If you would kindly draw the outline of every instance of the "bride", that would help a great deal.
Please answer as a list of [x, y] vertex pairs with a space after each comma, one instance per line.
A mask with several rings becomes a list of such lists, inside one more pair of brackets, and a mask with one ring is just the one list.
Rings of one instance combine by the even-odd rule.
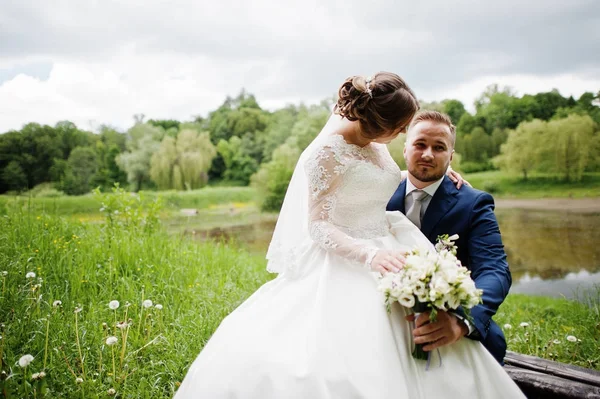
[[426, 371], [426, 363], [412, 358], [412, 328], [405, 319], [410, 311], [396, 303], [390, 314], [386, 311], [381, 293], [376, 290], [376, 275], [402, 268], [404, 260], [402, 254], [416, 246], [432, 246], [427, 238], [400, 212], [386, 212], [386, 204], [403, 177], [385, 145], [405, 130], [419, 107], [415, 94], [398, 75], [381, 71], [372, 78], [351, 77], [342, 84], [333, 114], [319, 135], [301, 155], [289, 186], [267, 255], [269, 270], [280, 275], [259, 289], [224, 320], [191, 366], [176, 395], [175, 399], [216, 398], [329, 398], [517, 398], [525, 396], [480, 342], [464, 339], [440, 349], [442, 363], [434, 362]]

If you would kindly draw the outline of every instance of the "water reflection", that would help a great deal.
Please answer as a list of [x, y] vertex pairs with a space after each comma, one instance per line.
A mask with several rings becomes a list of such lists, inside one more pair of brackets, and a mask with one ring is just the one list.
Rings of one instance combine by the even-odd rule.
[[[509, 209], [498, 209], [496, 213], [500, 226], [513, 278], [513, 286], [510, 292], [555, 296], [575, 297], [582, 292], [600, 283], [600, 214], [585, 214]], [[275, 223], [271, 220], [253, 224], [195, 232], [195, 236], [201, 239], [213, 238], [223, 240], [241, 245], [254, 252], [266, 253]]]

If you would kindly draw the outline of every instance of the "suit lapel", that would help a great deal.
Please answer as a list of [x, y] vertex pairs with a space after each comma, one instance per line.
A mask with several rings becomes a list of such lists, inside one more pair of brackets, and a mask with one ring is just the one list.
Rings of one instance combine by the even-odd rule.
[[398, 187], [391, 200], [390, 201], [390, 206], [388, 206], [388, 210], [397, 210], [404, 214], [405, 212], [405, 204], [406, 182], [407, 179], [404, 179]]
[[456, 196], [458, 192], [454, 184], [446, 176], [442, 182], [442, 183], [434, 195], [423, 217], [421, 225], [421, 231], [425, 236], [429, 237], [434, 228], [445, 214], [455, 205], [458, 200]]

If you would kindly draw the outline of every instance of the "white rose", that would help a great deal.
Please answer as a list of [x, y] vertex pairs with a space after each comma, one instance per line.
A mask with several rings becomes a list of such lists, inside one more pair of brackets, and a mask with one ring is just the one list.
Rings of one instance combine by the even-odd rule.
[[407, 307], [408, 308], [412, 308], [415, 304], [415, 299], [413, 295], [406, 294], [402, 294], [398, 299], [398, 302], [403, 306]]

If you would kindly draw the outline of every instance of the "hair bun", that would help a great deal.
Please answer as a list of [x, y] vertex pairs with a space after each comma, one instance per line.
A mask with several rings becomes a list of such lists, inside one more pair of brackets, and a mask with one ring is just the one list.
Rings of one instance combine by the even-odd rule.
[[354, 76], [347, 78], [341, 86], [338, 93], [338, 100], [336, 106], [337, 113], [351, 121], [361, 120], [365, 120], [365, 112], [368, 102], [371, 97], [367, 91], [367, 82], [364, 76]]
[[415, 95], [402, 78], [396, 74], [388, 72], [377, 72], [369, 82], [364, 76], [353, 76], [346, 79], [338, 90], [338, 99], [333, 112], [338, 114], [350, 121], [360, 121], [361, 133], [366, 137], [375, 138], [383, 134], [387, 134], [401, 128], [405, 128], [419, 108], [419, 104]]

